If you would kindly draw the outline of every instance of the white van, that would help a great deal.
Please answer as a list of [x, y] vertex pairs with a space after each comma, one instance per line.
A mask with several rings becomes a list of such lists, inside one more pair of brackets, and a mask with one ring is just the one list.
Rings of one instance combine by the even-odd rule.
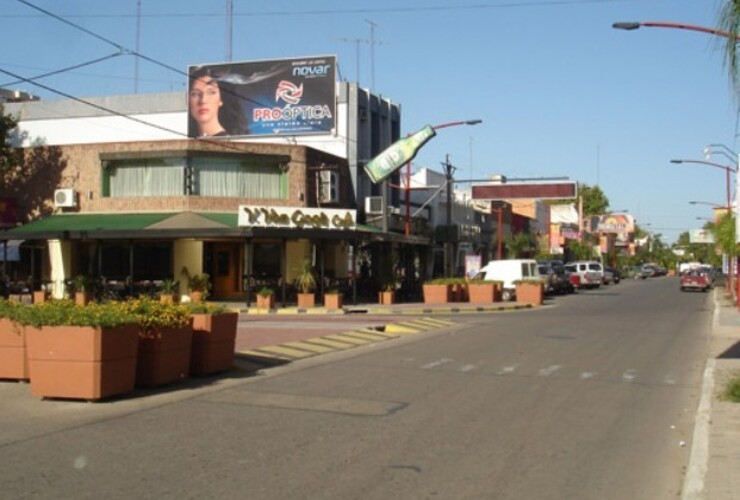
[[529, 279], [536, 279], [544, 281], [539, 272], [537, 261], [533, 259], [510, 259], [506, 260], [491, 260], [479, 271], [484, 280], [494, 280], [503, 282], [503, 290], [502, 299], [506, 301], [514, 300], [516, 296], [515, 281]]

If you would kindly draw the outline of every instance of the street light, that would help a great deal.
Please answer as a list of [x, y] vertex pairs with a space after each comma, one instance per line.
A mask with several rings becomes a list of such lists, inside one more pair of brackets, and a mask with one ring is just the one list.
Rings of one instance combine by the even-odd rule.
[[716, 163], [703, 160], [672, 159], [670, 162], [676, 164], [688, 163], [699, 164], [713, 167], [718, 168], [725, 170], [726, 174], [726, 193], [727, 207], [731, 206], [731, 187], [730, 172], [736, 172], [736, 168]]
[[613, 29], [631, 30], [635, 30], [641, 27], [651, 27], [668, 28], [681, 29], [700, 32], [728, 38], [736, 39], [738, 36], [734, 34], [720, 30], [699, 26], [680, 23], [668, 22], [654, 22], [616, 22], [612, 24]]

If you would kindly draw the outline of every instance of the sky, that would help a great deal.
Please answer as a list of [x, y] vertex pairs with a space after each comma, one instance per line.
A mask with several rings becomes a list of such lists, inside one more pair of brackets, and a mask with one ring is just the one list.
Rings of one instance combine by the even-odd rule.
[[[619, 21], [661, 21], [716, 28], [721, 0], [461, 0], [454, 5], [440, 0], [376, 0], [370, 3], [347, 0], [234, 0], [231, 31], [226, 16], [228, 0], [213, 1], [177, 0], [0, 0], [0, 28], [6, 43], [0, 57], [0, 87], [27, 91], [47, 100], [64, 98], [58, 93], [86, 97], [185, 90], [188, 65], [326, 55], [337, 55], [340, 80], [354, 81], [402, 106], [402, 135], [428, 126], [473, 119], [483, 120], [479, 125], [444, 128], [419, 151], [412, 168], [440, 170], [447, 157], [455, 167], [456, 180], [486, 179], [495, 174], [526, 182], [561, 177], [602, 189], [613, 211], [628, 211], [638, 224], [670, 244], [683, 232], [700, 228], [712, 214], [711, 204], [726, 204], [726, 170], [699, 163], [673, 164], [670, 159], [701, 160], [735, 167], [735, 159], [721, 154], [705, 159], [703, 151], [708, 144], [722, 144], [732, 151], [740, 151], [737, 136], [739, 102], [730, 88], [721, 37], [688, 30], [644, 27], [634, 31], [614, 30], [612, 24]], [[38, 80], [45, 88], [13, 79], [5, 71], [28, 79], [57, 71]]]

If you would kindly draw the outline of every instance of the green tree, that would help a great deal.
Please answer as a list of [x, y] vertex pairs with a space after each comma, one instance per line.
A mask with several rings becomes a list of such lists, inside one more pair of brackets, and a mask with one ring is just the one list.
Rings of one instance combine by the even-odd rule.
[[0, 103], [0, 178], [4, 178], [6, 175], [20, 164], [22, 156], [21, 150], [12, 146], [11, 140], [17, 131], [17, 120], [13, 117], [4, 113], [4, 106]]
[[588, 185], [578, 183], [578, 192], [583, 201], [583, 212], [584, 216], [593, 216], [608, 213], [609, 209], [609, 201], [608, 199], [599, 186], [588, 186]]
[[[740, 0], [727, 0], [723, 6], [721, 6], [718, 19], [719, 29], [728, 33], [737, 34], [740, 32]], [[728, 38], [725, 41], [725, 65], [728, 70], [731, 82], [736, 92], [740, 89], [740, 80], [737, 47], [738, 38]]]

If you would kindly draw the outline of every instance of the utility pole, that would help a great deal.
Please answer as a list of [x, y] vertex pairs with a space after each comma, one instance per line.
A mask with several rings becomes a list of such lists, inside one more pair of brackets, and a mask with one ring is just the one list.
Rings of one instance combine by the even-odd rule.
[[446, 236], [444, 244], [445, 277], [452, 277], [454, 274], [454, 257], [453, 253], [454, 249], [453, 241], [452, 218], [452, 198], [454, 182], [453, 176], [455, 168], [449, 161], [449, 155], [447, 155], [444, 163], [446, 182], [446, 229], [445, 234]]
[[233, 40], [233, 0], [226, 0], [226, 60], [231, 62], [233, 54], [232, 52]]

